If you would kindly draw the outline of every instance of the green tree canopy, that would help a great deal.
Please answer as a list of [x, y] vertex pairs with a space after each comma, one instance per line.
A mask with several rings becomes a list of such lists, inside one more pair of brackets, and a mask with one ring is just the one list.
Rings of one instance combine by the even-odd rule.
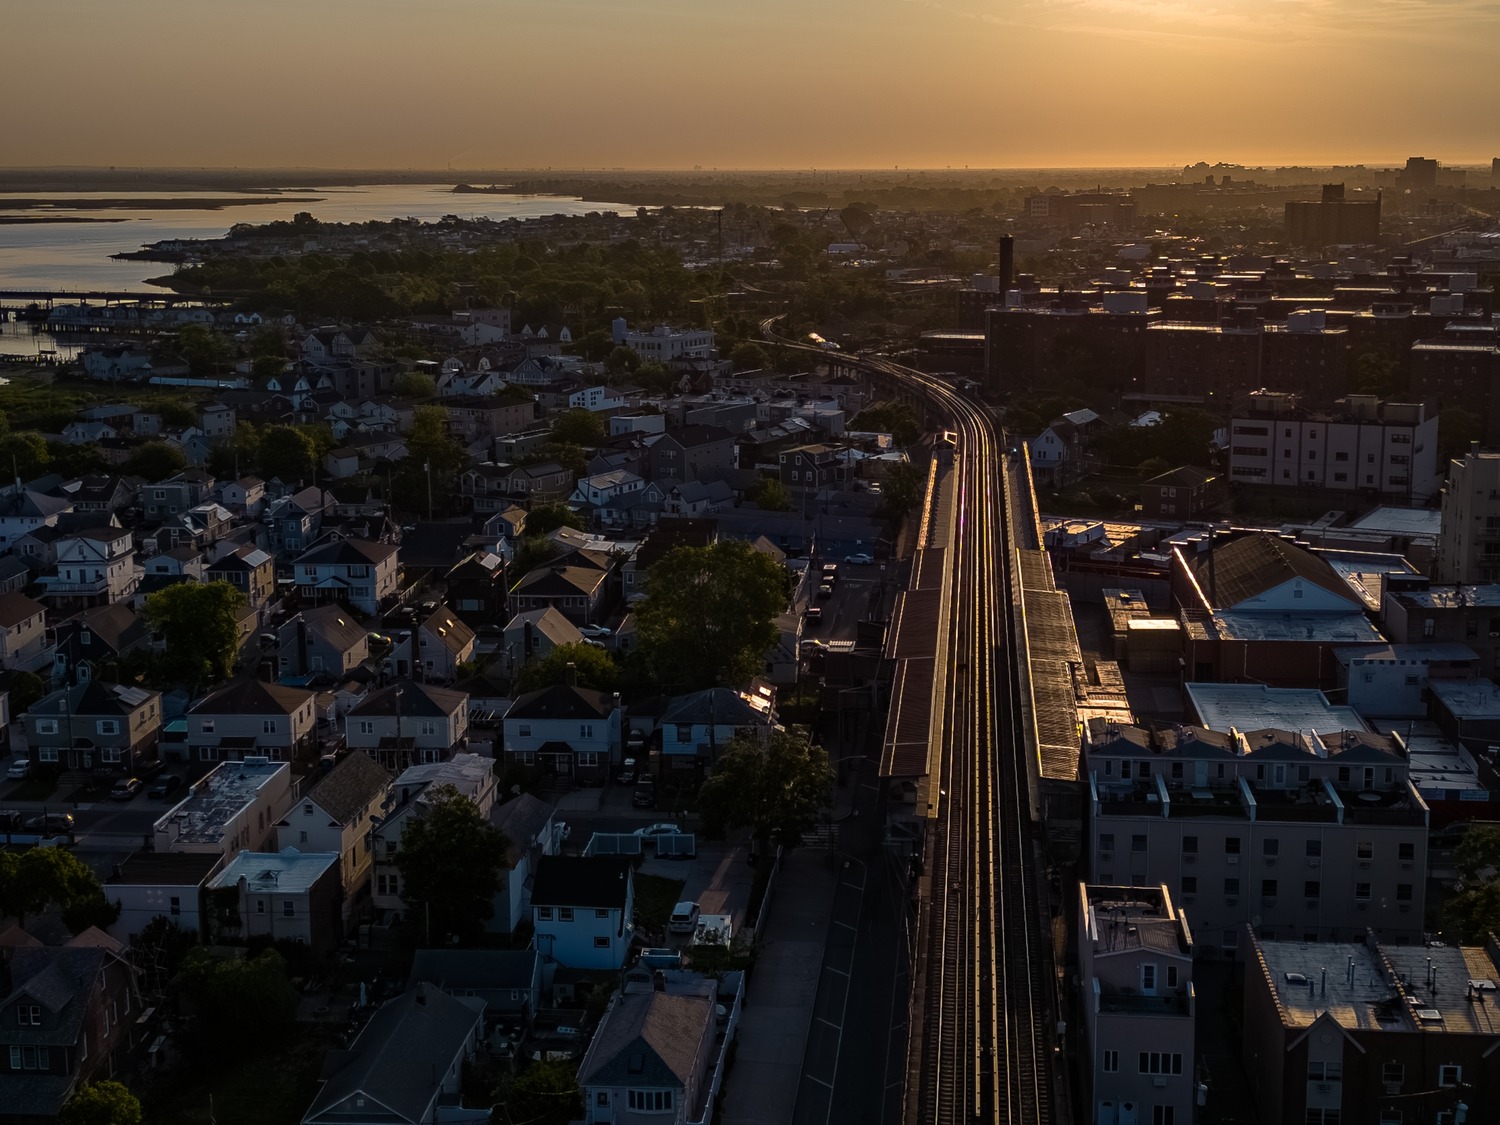
[[563, 682], [567, 679], [569, 663], [573, 665], [578, 685], [601, 691], [612, 691], [618, 684], [619, 668], [606, 649], [585, 643], [560, 644], [541, 659], [526, 665], [517, 678], [515, 692], [522, 693]]
[[528, 535], [521, 542], [515, 552], [508, 570], [512, 588], [531, 571], [549, 561], [560, 553], [560, 549], [555, 542], [541, 535]]
[[502, 833], [492, 827], [470, 800], [448, 785], [423, 794], [421, 806], [407, 822], [395, 861], [404, 880], [404, 897], [422, 922], [428, 944], [444, 944], [454, 935], [461, 941], [471, 941], [493, 914], [493, 902], [507, 858], [508, 842]]
[[36, 673], [28, 671], [18, 671], [13, 674], [9, 686], [11, 711], [15, 715], [24, 714], [31, 705], [47, 693], [46, 685]]
[[736, 345], [731, 349], [728, 357], [732, 366], [735, 371], [760, 370], [769, 366], [769, 358], [764, 348], [759, 343], [752, 341], [745, 341]]
[[174, 344], [175, 350], [188, 365], [190, 374], [195, 377], [208, 377], [217, 373], [221, 366], [229, 362], [233, 353], [229, 342], [223, 335], [205, 325], [189, 324], [184, 326], [177, 332]]
[[124, 1084], [111, 1080], [105, 1080], [84, 1085], [64, 1107], [58, 1118], [60, 1125], [140, 1125], [142, 1118], [141, 1103]]
[[430, 499], [433, 514], [450, 512], [457, 506], [458, 475], [468, 463], [467, 454], [458, 441], [448, 433], [448, 417], [442, 408], [428, 405], [415, 409], [412, 427], [406, 436], [407, 455], [398, 465], [394, 483], [396, 504], [405, 510], [427, 513]]
[[163, 481], [183, 471], [187, 466], [187, 458], [180, 448], [164, 441], [148, 441], [136, 449], [122, 466], [124, 473], [141, 477], [149, 482]]
[[913, 444], [921, 437], [922, 429], [918, 416], [911, 406], [903, 402], [882, 401], [872, 404], [861, 411], [847, 424], [850, 430], [890, 433], [896, 445], [904, 448]]
[[584, 1110], [581, 1094], [573, 1066], [564, 1061], [555, 1060], [533, 1063], [514, 1077], [503, 1082], [495, 1093], [496, 1100], [505, 1107], [506, 1120], [514, 1125], [565, 1125], [582, 1117]]
[[535, 506], [527, 513], [525, 525], [527, 534], [545, 535], [561, 526], [583, 531], [585, 524], [582, 516], [563, 502], [553, 502]]
[[637, 605], [636, 616], [641, 653], [654, 676], [668, 690], [689, 690], [715, 685], [743, 682], [759, 672], [778, 635], [773, 621], [787, 606], [787, 575], [783, 565], [740, 540], [723, 540], [706, 547], [675, 547], [652, 566], [646, 581], [646, 597]]
[[142, 616], [165, 644], [162, 660], [162, 672], [177, 682], [194, 685], [216, 682], [227, 677], [234, 667], [238, 650], [238, 618], [247, 601], [246, 596], [229, 582], [218, 581], [200, 584], [182, 583], [166, 587], [147, 596]]
[[196, 946], [185, 957], [177, 979], [185, 995], [193, 1002], [196, 1021], [203, 1035], [195, 1038], [216, 1050], [236, 1048], [265, 1043], [269, 1038], [290, 1028], [295, 1017], [298, 995], [288, 976], [286, 961], [275, 949], [266, 949], [253, 958], [217, 956], [204, 946]]
[[882, 481], [882, 497], [889, 512], [897, 516], [904, 515], [913, 509], [922, 496], [926, 485], [925, 471], [907, 460], [891, 466]]
[[606, 434], [604, 422], [596, 413], [583, 408], [573, 408], [559, 414], [553, 421], [550, 429], [551, 437], [555, 443], [585, 447], [593, 447], [604, 441]]
[[51, 454], [44, 436], [40, 433], [32, 431], [11, 431], [0, 435], [0, 473], [8, 480], [13, 476], [18, 477], [23, 481], [31, 479], [47, 471], [51, 461]]
[[783, 512], [792, 510], [793, 505], [790, 493], [779, 478], [767, 476], [761, 479], [749, 496], [757, 506], [768, 511]]
[[1462, 942], [1469, 944], [1482, 944], [1490, 932], [1500, 932], [1500, 825], [1474, 823], [1470, 825], [1454, 852], [1454, 865], [1457, 870], [1460, 889], [1446, 905], [1446, 923], [1457, 931]]
[[634, 350], [623, 345], [612, 347], [605, 360], [606, 367], [611, 373], [620, 374], [633, 372], [641, 366], [642, 362], [641, 356]]
[[28, 915], [36, 915], [51, 905], [61, 906], [66, 922], [71, 915], [74, 921], [82, 920], [83, 924], [69, 927], [75, 933], [98, 921], [108, 925], [118, 916], [118, 908], [107, 905], [101, 885], [91, 868], [71, 852], [55, 847], [36, 847], [23, 852], [0, 852], [0, 915], [14, 915], [23, 926]]
[[773, 844], [794, 848], [828, 805], [833, 775], [826, 751], [812, 743], [805, 729], [773, 730], [764, 746], [755, 735], [737, 735], [726, 747], [700, 791], [700, 810], [707, 829], [716, 834], [739, 827], [751, 827], [761, 855]]
[[535, 403], [535, 395], [524, 387], [516, 384], [506, 383], [495, 390], [492, 395], [500, 402], [506, 404], [519, 404], [529, 402]]
[[312, 434], [304, 428], [281, 424], [266, 426], [261, 433], [257, 451], [257, 457], [261, 473], [266, 479], [277, 478], [286, 483], [305, 483], [311, 481], [318, 459], [317, 445]]
[[422, 372], [414, 371], [404, 373], [395, 380], [392, 391], [398, 396], [409, 398], [433, 398], [437, 393], [437, 387], [432, 377]]
[[257, 383], [281, 375], [287, 367], [287, 361], [279, 352], [275, 354], [257, 356], [252, 362], [251, 367], [252, 376]]

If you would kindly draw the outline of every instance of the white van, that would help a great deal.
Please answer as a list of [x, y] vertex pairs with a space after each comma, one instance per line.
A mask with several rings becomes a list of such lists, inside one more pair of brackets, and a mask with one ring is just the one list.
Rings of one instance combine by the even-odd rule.
[[675, 906], [669, 920], [668, 927], [669, 933], [690, 935], [694, 933], [699, 916], [700, 908], [697, 902], [688, 901], [679, 903]]

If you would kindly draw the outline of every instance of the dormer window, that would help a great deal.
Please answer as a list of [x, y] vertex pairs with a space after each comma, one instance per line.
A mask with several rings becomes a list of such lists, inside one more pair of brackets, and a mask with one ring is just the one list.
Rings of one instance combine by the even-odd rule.
[[18, 1026], [41, 1026], [41, 1007], [37, 1005], [20, 1005], [16, 1008]]

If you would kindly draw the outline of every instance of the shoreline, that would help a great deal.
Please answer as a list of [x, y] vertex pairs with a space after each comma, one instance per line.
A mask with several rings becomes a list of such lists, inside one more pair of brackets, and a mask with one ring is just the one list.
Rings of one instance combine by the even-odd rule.
[[[228, 207], [283, 203], [302, 204], [314, 204], [326, 201], [326, 196], [298, 196], [279, 194], [253, 198], [209, 197], [198, 199], [183, 198], [145, 199], [127, 197], [110, 198], [8, 199], [0, 198], [0, 212], [12, 212], [60, 210], [222, 210]], [[84, 219], [78, 221], [98, 221]]]

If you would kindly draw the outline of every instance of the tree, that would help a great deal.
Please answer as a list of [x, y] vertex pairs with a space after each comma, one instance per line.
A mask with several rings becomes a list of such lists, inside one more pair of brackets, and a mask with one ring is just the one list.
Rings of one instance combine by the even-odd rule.
[[781, 564], [742, 541], [723, 540], [706, 547], [675, 547], [653, 565], [646, 580], [646, 596], [635, 609], [641, 652], [659, 683], [681, 691], [747, 680], [761, 669], [766, 653], [778, 638], [774, 620], [787, 606], [787, 575]]
[[718, 835], [728, 828], [751, 827], [759, 854], [767, 854], [773, 843], [789, 849], [796, 846], [828, 805], [833, 772], [825, 749], [812, 743], [805, 729], [774, 730], [764, 745], [756, 735], [738, 735], [729, 742], [700, 791], [700, 812], [709, 831]]
[[149, 441], [138, 447], [121, 467], [126, 474], [141, 477], [149, 482], [163, 481], [183, 471], [187, 466], [187, 458], [180, 448], [164, 441]]
[[532, 1064], [519, 1074], [503, 1082], [495, 1093], [496, 1100], [505, 1106], [507, 1120], [513, 1125], [564, 1125], [583, 1116], [584, 1109], [581, 1095], [573, 1067], [563, 1061], [546, 1061]]
[[540, 660], [526, 665], [517, 678], [515, 688], [516, 693], [528, 692], [554, 684], [565, 682], [572, 664], [578, 686], [611, 692], [617, 684], [619, 673], [618, 666], [605, 649], [585, 643], [560, 644]]
[[584, 408], [572, 408], [558, 415], [554, 420], [550, 429], [552, 441], [559, 444], [587, 447], [597, 446], [605, 440], [606, 430], [603, 422], [597, 414]]
[[46, 694], [46, 685], [36, 673], [28, 671], [17, 671], [12, 674], [9, 687], [11, 711], [17, 715], [25, 713], [31, 705]]
[[48, 447], [52, 470], [66, 477], [76, 477], [85, 475], [107, 473], [111, 471], [111, 467], [104, 457], [100, 448], [96, 443], [78, 444], [67, 442], [49, 442]]
[[458, 473], [469, 463], [465, 449], [448, 433], [446, 412], [441, 407], [421, 406], [414, 413], [413, 424], [406, 437], [407, 456], [398, 464], [395, 482], [396, 500], [403, 509], [427, 512], [430, 498], [433, 511], [450, 511], [456, 501]]
[[639, 354], [631, 348], [621, 345], [613, 348], [605, 359], [605, 365], [608, 371], [615, 374], [621, 374], [633, 372], [641, 366], [642, 360]]
[[751, 493], [751, 499], [762, 510], [783, 512], [792, 510], [793, 505], [789, 492], [777, 477], [763, 477]]
[[43, 435], [34, 431], [12, 431], [0, 436], [0, 474], [17, 476], [24, 481], [34, 478], [47, 471], [51, 458], [47, 443]]
[[203, 325], [187, 324], [178, 331], [175, 341], [175, 349], [188, 366], [190, 375], [197, 377], [208, 377], [217, 373], [221, 365], [227, 363], [231, 357], [230, 344], [221, 334]]
[[882, 494], [886, 507], [895, 516], [903, 516], [914, 507], [922, 495], [926, 482], [925, 474], [908, 460], [891, 465], [882, 482]]
[[278, 424], [266, 427], [261, 434], [257, 454], [261, 474], [268, 479], [276, 477], [286, 483], [297, 483], [310, 481], [317, 462], [317, 447], [311, 434], [307, 430], [294, 426]]
[[1476, 823], [1470, 825], [1454, 852], [1454, 865], [1458, 872], [1458, 891], [1446, 906], [1447, 923], [1457, 930], [1461, 941], [1470, 944], [1482, 944], [1489, 933], [1500, 930], [1500, 826]]
[[511, 588], [527, 574], [556, 556], [561, 551], [557, 544], [544, 536], [527, 534], [514, 554], [508, 569], [514, 576]]
[[252, 362], [251, 371], [253, 379], [258, 383], [280, 375], [286, 370], [287, 362], [284, 356], [278, 353], [257, 356]]
[[1395, 391], [1400, 366], [1396, 358], [1379, 348], [1367, 347], [1355, 354], [1352, 360], [1349, 382], [1350, 390], [1356, 393], [1376, 395], [1383, 399]]
[[432, 377], [422, 372], [405, 372], [396, 379], [393, 385], [393, 394], [406, 398], [433, 398], [437, 393], [437, 387]]
[[89, 1084], [81, 1088], [65, 1106], [59, 1116], [59, 1125], [140, 1125], [142, 1118], [142, 1104], [125, 1085], [112, 1079]]
[[185, 995], [192, 1001], [202, 1035], [191, 1038], [208, 1050], [231, 1049], [269, 1041], [270, 1037], [290, 1027], [295, 1017], [298, 995], [288, 976], [286, 960], [275, 949], [266, 949], [253, 958], [217, 956], [204, 946], [196, 946], [186, 955], [177, 978]]
[[614, 346], [611, 334], [603, 329], [595, 329], [588, 332], [583, 338], [572, 345], [572, 351], [588, 362], [595, 363], [605, 361], [612, 353]]
[[914, 410], [907, 403], [886, 401], [873, 404], [860, 411], [850, 422], [848, 428], [857, 431], [869, 431], [890, 433], [896, 445], [904, 448], [916, 442], [922, 433], [922, 427]]
[[744, 341], [734, 346], [729, 353], [729, 359], [734, 371], [760, 370], [769, 366], [769, 359], [765, 350], [759, 343], [752, 341]]
[[[38, 914], [52, 904], [61, 907], [65, 916], [80, 908], [104, 903], [104, 893], [98, 879], [90, 868], [72, 852], [54, 847], [36, 847], [21, 853], [10, 852], [0, 853], [0, 914], [15, 916], [24, 928], [26, 916]], [[87, 926], [83, 925], [72, 929], [76, 933]], [[106, 925], [115, 919], [104, 916]], [[90, 917], [87, 924], [92, 924], [95, 918]]]
[[493, 900], [500, 887], [501, 873], [507, 864], [508, 840], [479, 814], [473, 803], [451, 786], [442, 786], [423, 795], [423, 803], [406, 823], [396, 861], [404, 882], [404, 898], [415, 906], [420, 904], [426, 944], [445, 944], [452, 935], [464, 941], [477, 935], [484, 921], [493, 916]]
[[583, 531], [585, 524], [582, 516], [564, 503], [554, 502], [536, 506], [527, 513], [525, 526], [528, 534], [545, 535], [561, 526]]
[[163, 672], [179, 682], [196, 686], [225, 679], [233, 669], [239, 645], [239, 615], [247, 603], [246, 596], [229, 582], [217, 581], [200, 584], [184, 583], [166, 587], [147, 596], [142, 616], [165, 644], [162, 660]]
[[1477, 414], [1462, 407], [1453, 406], [1442, 410], [1438, 416], [1438, 464], [1445, 474], [1450, 460], [1461, 458], [1468, 453], [1473, 443], [1483, 438], [1483, 419]]

